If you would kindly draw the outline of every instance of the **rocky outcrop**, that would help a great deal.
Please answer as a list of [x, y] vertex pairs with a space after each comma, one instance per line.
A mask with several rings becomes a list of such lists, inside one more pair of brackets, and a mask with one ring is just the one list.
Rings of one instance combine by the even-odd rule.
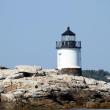
[[4, 102], [14, 102], [33, 103], [32, 99], [44, 99], [53, 100], [53, 101], [58, 103], [59, 104], [72, 103], [73, 105], [77, 103], [78, 104], [90, 106], [88, 105], [93, 104], [89, 102], [97, 103], [101, 103], [110, 102], [110, 84], [103, 81], [98, 81], [94, 79], [88, 78], [81, 76], [77, 76], [62, 74], [59, 73], [58, 70], [50, 69], [42, 69], [41, 67], [35, 66], [28, 66], [24, 65], [26, 66], [17, 66], [15, 69], [11, 70], [13, 69], [0, 70], [1, 77], [0, 81], [0, 85], [1, 101]]

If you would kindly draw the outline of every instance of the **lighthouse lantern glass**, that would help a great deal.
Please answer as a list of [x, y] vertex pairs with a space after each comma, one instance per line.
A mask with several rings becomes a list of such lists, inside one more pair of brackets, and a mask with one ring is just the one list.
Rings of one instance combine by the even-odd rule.
[[62, 36], [62, 39], [60, 40], [65, 41], [75, 41], [75, 36], [71, 36], [67, 35], [68, 36]]

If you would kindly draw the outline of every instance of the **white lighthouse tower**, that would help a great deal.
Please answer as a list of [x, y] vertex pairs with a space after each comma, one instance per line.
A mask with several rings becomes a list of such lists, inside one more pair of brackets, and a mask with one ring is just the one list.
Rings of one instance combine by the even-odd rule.
[[63, 33], [61, 37], [61, 41], [57, 41], [56, 43], [57, 55], [57, 67], [60, 71], [61, 70], [62, 73], [66, 73], [71, 74], [81, 75], [82, 71], [81, 73], [81, 41], [76, 41], [76, 34], [71, 31], [69, 26], [68, 28], [67, 26], [67, 30]]

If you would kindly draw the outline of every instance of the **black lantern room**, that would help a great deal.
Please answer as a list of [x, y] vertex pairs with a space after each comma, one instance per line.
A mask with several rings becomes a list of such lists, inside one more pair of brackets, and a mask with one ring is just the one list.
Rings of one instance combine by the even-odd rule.
[[56, 49], [67, 48], [81, 48], [81, 41], [76, 41], [76, 34], [70, 30], [70, 27], [67, 27], [67, 30], [63, 33], [62, 33], [61, 37], [61, 41], [57, 41], [56, 44]]

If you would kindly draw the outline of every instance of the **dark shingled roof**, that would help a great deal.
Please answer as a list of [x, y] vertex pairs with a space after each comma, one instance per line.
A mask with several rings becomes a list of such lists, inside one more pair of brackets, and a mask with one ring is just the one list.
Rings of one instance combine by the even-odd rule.
[[67, 27], [67, 29], [63, 34], [62, 32], [62, 36], [66, 36], [67, 35], [71, 36], [75, 36], [76, 34], [70, 30], [70, 27]]

